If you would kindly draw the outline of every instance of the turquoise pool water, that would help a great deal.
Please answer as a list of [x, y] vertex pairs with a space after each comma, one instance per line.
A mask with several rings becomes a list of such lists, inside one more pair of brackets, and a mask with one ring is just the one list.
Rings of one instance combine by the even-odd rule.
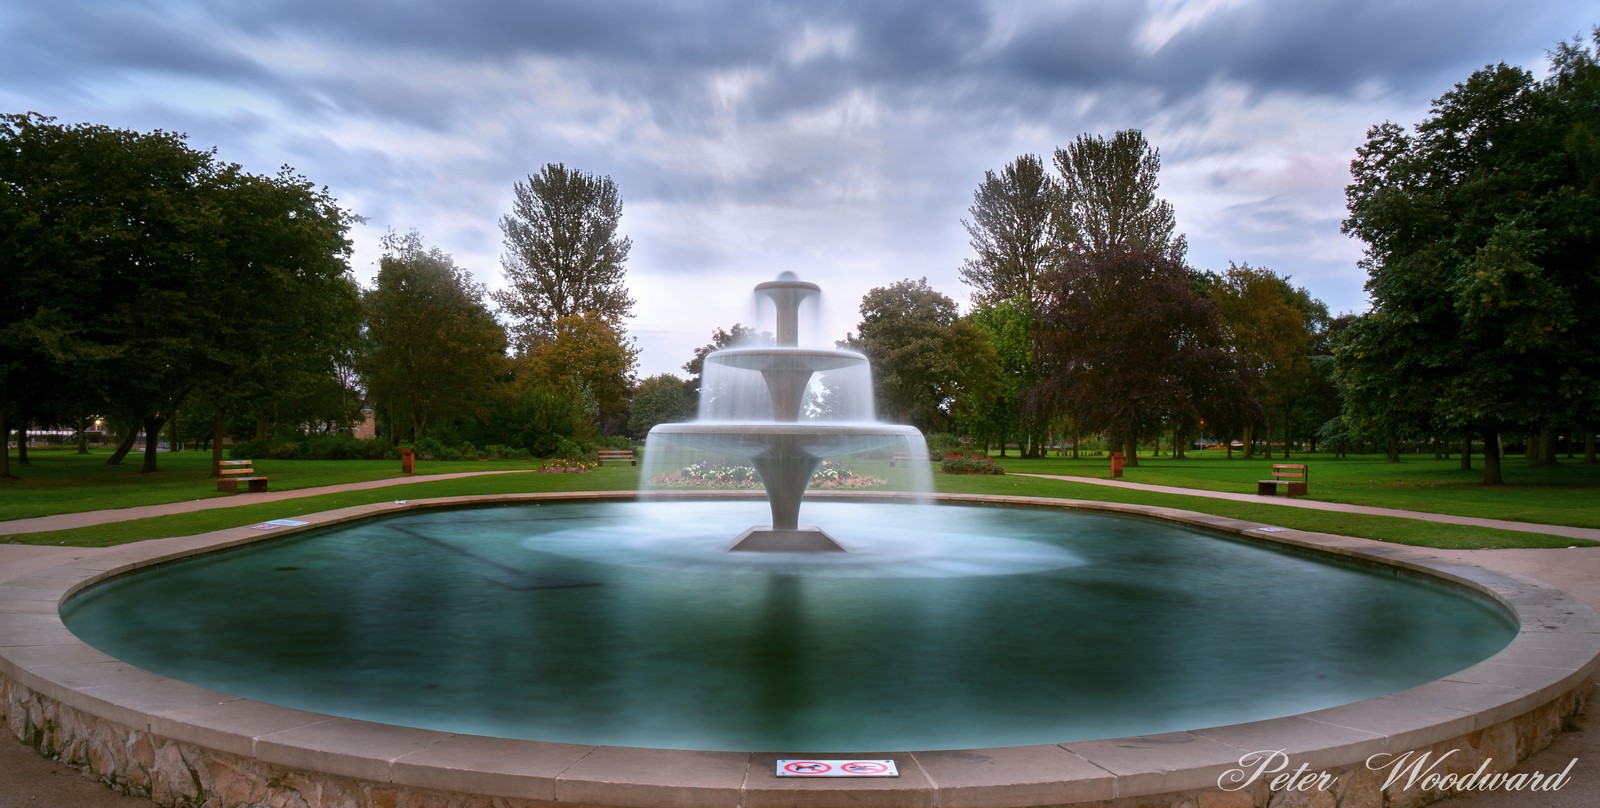
[[1021, 745], [1162, 732], [1282, 716], [1386, 694], [1453, 673], [1495, 653], [1515, 635], [1508, 616], [1482, 599], [1390, 571], [1326, 562], [1166, 523], [1064, 510], [809, 501], [804, 520], [826, 527], [852, 553], [809, 556], [723, 552], [734, 535], [767, 516], [764, 501], [568, 503], [417, 512], [276, 540], [143, 571], [88, 589], [63, 607], [65, 621], [85, 642], [148, 670], [247, 698], [347, 717], [467, 733], [574, 743], [717, 750], [919, 750]]

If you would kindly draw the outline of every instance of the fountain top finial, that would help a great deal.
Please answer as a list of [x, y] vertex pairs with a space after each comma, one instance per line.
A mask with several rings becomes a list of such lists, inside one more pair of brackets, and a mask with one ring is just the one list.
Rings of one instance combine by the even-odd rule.
[[798, 309], [802, 299], [821, 292], [816, 284], [799, 280], [793, 271], [783, 271], [776, 280], [758, 284], [755, 288], [756, 292], [771, 299], [776, 307], [776, 324], [775, 343], [781, 347], [794, 347], [798, 345]]

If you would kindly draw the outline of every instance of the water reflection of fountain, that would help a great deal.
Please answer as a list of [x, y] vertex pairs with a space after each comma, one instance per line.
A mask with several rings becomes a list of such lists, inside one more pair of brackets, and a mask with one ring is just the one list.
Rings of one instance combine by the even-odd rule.
[[776, 311], [775, 346], [724, 349], [706, 356], [699, 416], [694, 422], [660, 425], [652, 429], [646, 440], [644, 479], [646, 483], [697, 458], [753, 465], [768, 496], [772, 526], [754, 526], [740, 535], [730, 550], [803, 553], [845, 550], [821, 528], [799, 525], [799, 512], [809, 481], [825, 458], [850, 457], [912, 461], [880, 463], [917, 476], [910, 486], [929, 491], [926, 445], [920, 432], [913, 427], [881, 423], [875, 419], [870, 370], [866, 357], [853, 351], [799, 346], [799, 304], [820, 289], [786, 272], [776, 280], [756, 285], [756, 294], [771, 300]]

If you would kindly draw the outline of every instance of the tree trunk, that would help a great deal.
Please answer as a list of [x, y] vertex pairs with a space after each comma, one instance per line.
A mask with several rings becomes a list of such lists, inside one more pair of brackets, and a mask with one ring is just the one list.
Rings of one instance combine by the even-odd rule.
[[1536, 464], [1543, 466], [1556, 465], [1558, 461], [1556, 455], [1556, 439], [1552, 430], [1542, 430], [1538, 435]]
[[1282, 421], [1283, 429], [1282, 429], [1284, 441], [1283, 458], [1286, 461], [1290, 459], [1291, 454], [1291, 442], [1292, 422], [1289, 415], [1287, 406]]
[[28, 455], [28, 442], [26, 422], [17, 427], [16, 432], [18, 447], [18, 463], [22, 465], [26, 465], [31, 464]]
[[1079, 432], [1074, 424], [1070, 434], [1072, 442], [1071, 458], [1075, 460], [1079, 459]]
[[1470, 435], [1462, 437], [1461, 446], [1461, 451], [1460, 470], [1472, 470], [1471, 452], [1472, 440]]
[[180, 434], [179, 433], [177, 413], [174, 412], [168, 423], [169, 439], [169, 450], [173, 452], [177, 452], [181, 450]]
[[1264, 443], [1265, 459], [1270, 460], [1274, 459], [1272, 437], [1273, 439], [1273, 423], [1268, 417], [1263, 423], [1264, 429]]
[[222, 410], [218, 409], [214, 415], [212, 430], [211, 447], [212, 459], [210, 476], [215, 477], [219, 476], [220, 470], [220, 464], [223, 459], [224, 417]]
[[1595, 463], [1600, 461], [1597, 461], [1596, 446], [1596, 434], [1592, 431], [1588, 431], [1585, 435], [1584, 442], [1585, 446], [1584, 463]]
[[1124, 467], [1134, 467], [1139, 465], [1138, 458], [1138, 454], [1137, 439], [1131, 436], [1124, 441]]
[[89, 454], [87, 442], [87, 425], [80, 420], [76, 434], [77, 446], [77, 454]]
[[1248, 461], [1254, 459], [1253, 423], [1245, 426], [1243, 430], [1243, 459]]
[[1155, 431], [1154, 444], [1153, 457], [1159, 458], [1160, 451], [1159, 448], [1160, 435], [1161, 435], [1159, 428]]
[[1387, 444], [1387, 458], [1389, 463], [1396, 463], [1400, 462], [1400, 443], [1398, 437], [1394, 436], [1389, 436]]
[[9, 434], [6, 415], [0, 410], [0, 479], [11, 478], [10, 461]]
[[160, 431], [166, 420], [158, 416], [147, 416], [144, 420], [144, 429], [146, 438], [143, 462], [141, 471], [147, 473], [159, 471], [157, 460], [157, 455]]
[[1485, 431], [1483, 436], [1485, 445], [1484, 458], [1484, 468], [1483, 485], [1496, 486], [1505, 484], [1501, 473], [1501, 455], [1497, 434], [1493, 429]]
[[122, 461], [131, 451], [138, 435], [138, 431], [130, 428], [120, 441], [117, 448], [110, 457], [107, 462], [108, 465], [119, 465]]

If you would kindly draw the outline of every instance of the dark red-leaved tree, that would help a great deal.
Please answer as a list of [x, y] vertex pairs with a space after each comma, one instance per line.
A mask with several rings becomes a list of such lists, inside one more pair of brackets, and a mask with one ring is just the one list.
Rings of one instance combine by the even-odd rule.
[[1136, 465], [1136, 439], [1156, 432], [1164, 424], [1193, 427], [1201, 420], [1231, 416], [1251, 406], [1244, 380], [1245, 368], [1225, 341], [1212, 303], [1195, 292], [1188, 269], [1168, 253], [1125, 247], [1100, 255], [1085, 255], [1066, 262], [1047, 285], [1044, 305], [1039, 313], [1035, 352], [1041, 375], [1032, 395], [1034, 406], [1047, 413], [1068, 413], [1084, 430], [1105, 432], [1110, 446], [1123, 446], [1129, 464]]

